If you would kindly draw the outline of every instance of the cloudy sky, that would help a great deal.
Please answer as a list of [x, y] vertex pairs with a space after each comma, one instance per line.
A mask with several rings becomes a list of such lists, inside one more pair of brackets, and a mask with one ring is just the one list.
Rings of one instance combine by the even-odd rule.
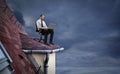
[[65, 49], [63, 52], [57, 53], [57, 74], [120, 74], [120, 23], [120, 0], [7, 0], [7, 2], [11, 9], [13, 11], [17, 18], [24, 27], [28, 34], [33, 37], [39, 37], [39, 36], [35, 31], [35, 22], [39, 17], [41, 13], [45, 14], [45, 19], [48, 25], [51, 23], [56, 23], [54, 42], [64, 47]]

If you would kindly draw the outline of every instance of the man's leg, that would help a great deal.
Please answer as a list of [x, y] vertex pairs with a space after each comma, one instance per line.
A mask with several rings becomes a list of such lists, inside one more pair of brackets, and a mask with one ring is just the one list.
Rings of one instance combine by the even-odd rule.
[[53, 42], [54, 30], [52, 29], [49, 30], [50, 35], [50, 39], [49, 43], [52, 43], [53, 45]]
[[44, 36], [44, 43], [47, 44], [47, 40], [48, 34], [47, 30], [42, 29], [42, 32]]
[[46, 44], [47, 44], [47, 40], [48, 34], [48, 30], [44, 30], [45, 35], [44, 42]]
[[45, 34], [44, 37], [45, 35], [44, 40], [45, 45], [47, 43], [47, 39], [48, 35], [46, 32]]

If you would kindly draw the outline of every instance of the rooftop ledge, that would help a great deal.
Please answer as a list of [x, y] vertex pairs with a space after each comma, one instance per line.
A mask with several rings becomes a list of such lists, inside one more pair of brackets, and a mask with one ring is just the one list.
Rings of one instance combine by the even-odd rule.
[[30, 50], [24, 49], [22, 50], [26, 53], [52, 53], [59, 52], [65, 49], [62, 47], [60, 48], [59, 48], [51, 50]]

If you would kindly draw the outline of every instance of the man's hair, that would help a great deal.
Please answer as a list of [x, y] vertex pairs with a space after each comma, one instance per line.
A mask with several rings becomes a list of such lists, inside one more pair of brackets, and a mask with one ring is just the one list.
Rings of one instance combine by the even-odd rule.
[[45, 14], [41, 14], [40, 17], [41, 17]]

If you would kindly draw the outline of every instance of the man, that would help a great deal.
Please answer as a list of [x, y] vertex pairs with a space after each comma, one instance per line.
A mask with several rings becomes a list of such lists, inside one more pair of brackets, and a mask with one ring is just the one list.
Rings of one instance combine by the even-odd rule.
[[37, 27], [40, 33], [45, 36], [44, 41], [45, 44], [49, 44], [47, 42], [47, 38], [50, 33], [50, 38], [49, 43], [52, 44], [53, 44], [53, 37], [54, 33], [53, 29], [49, 29], [46, 24], [44, 20], [44, 16], [45, 17], [42, 13], [40, 16], [40, 17], [36, 22]]

